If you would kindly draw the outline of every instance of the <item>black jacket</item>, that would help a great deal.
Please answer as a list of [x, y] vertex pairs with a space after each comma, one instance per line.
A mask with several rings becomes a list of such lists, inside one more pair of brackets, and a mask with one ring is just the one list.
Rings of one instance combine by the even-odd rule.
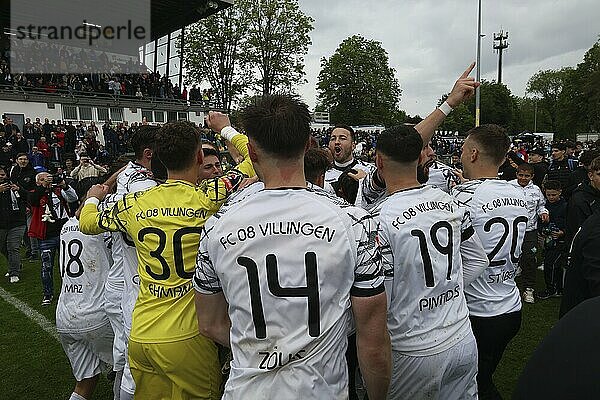
[[577, 188], [581, 184], [585, 184], [589, 182], [588, 173], [584, 166], [580, 166], [575, 169], [569, 176], [567, 186], [563, 187], [562, 193], [565, 198], [570, 198], [572, 194]]
[[533, 180], [534, 184], [541, 188], [542, 186], [543, 181], [547, 173], [548, 169], [548, 163], [544, 161], [542, 161], [538, 163], [534, 163], [530, 164], [534, 167], [534, 175]]
[[13, 202], [13, 198], [11, 195], [11, 190], [0, 192], [0, 229], [11, 229], [19, 226], [26, 225], [26, 203], [24, 198], [17, 194], [16, 203]]
[[589, 183], [580, 185], [573, 193], [568, 205], [567, 220], [567, 230], [566, 235], [567, 243], [571, 243], [572, 239], [577, 231], [583, 224], [588, 217], [592, 215], [595, 211], [600, 209], [600, 191], [594, 188]]
[[566, 274], [563, 295], [561, 303], [560, 314], [561, 317], [580, 303], [590, 298], [600, 296], [600, 210], [598, 210], [586, 220], [581, 229], [575, 236], [569, 258], [569, 263]]

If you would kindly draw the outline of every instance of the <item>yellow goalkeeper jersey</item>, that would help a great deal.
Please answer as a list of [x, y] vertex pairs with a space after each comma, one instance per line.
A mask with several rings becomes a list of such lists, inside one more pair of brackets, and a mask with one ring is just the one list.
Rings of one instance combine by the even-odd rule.
[[[133, 313], [131, 339], [143, 343], [165, 343], [191, 338], [199, 333], [195, 310], [192, 283], [199, 243], [204, 235], [204, 223], [237, 187], [245, 175], [234, 170], [223, 177], [203, 182], [199, 187], [183, 181], [172, 180], [143, 192], [131, 193], [127, 195], [110, 209], [99, 212], [95, 203], [88, 200], [80, 214], [80, 230], [87, 234], [96, 234], [106, 230], [126, 232], [133, 240], [137, 249], [140, 289]], [[254, 172], [250, 163], [250, 173]]]

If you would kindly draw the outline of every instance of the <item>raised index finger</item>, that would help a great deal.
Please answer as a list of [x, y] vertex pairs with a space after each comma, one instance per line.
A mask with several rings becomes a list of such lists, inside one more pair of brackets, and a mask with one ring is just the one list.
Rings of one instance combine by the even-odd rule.
[[461, 78], [466, 78], [470, 74], [473, 69], [475, 65], [475, 62], [472, 62], [469, 67], [465, 70], [461, 76]]

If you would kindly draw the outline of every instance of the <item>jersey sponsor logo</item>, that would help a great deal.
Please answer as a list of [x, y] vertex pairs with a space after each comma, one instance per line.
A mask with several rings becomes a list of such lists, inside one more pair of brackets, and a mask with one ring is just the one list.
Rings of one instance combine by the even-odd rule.
[[238, 242], [243, 242], [249, 239], [254, 239], [258, 235], [264, 237], [278, 235], [296, 235], [313, 236], [318, 239], [331, 243], [335, 235], [335, 229], [322, 225], [315, 225], [309, 222], [304, 222], [289, 221], [285, 222], [282, 221], [278, 222], [269, 222], [262, 224], [258, 223], [258, 230], [253, 225], [246, 228], [240, 228], [235, 232], [231, 232], [223, 236], [218, 240], [225, 250], [230, 246], [235, 246]]
[[160, 216], [165, 217], [182, 217], [193, 218], [206, 219], [208, 212], [206, 209], [197, 209], [181, 207], [168, 207], [164, 208], [157, 208], [149, 209], [140, 212], [136, 214], [136, 221], [143, 220]]
[[448, 290], [436, 296], [432, 297], [426, 297], [419, 300], [419, 311], [421, 312], [424, 310], [433, 310], [446, 304], [450, 302], [459, 297], [461, 293], [460, 286], [456, 285], [454, 289]]
[[193, 285], [191, 281], [178, 286], [172, 287], [167, 287], [153, 283], [148, 284], [148, 290], [150, 294], [157, 298], [166, 298], [164, 297], [178, 298], [182, 297], [188, 293], [192, 289]]
[[425, 213], [430, 211], [439, 210], [450, 212], [454, 212], [454, 204], [450, 202], [434, 201], [427, 201], [419, 204], [414, 207], [410, 207], [404, 211], [403, 211], [401, 216], [397, 216], [392, 222], [392, 226], [399, 230], [401, 225], [403, 225], [410, 220], [415, 217], [420, 213]]
[[272, 370], [277, 368], [282, 367], [293, 361], [300, 360], [304, 358], [306, 352], [305, 348], [295, 353], [286, 353], [276, 350], [278, 346], [275, 346], [273, 351], [258, 352], [258, 354], [262, 359], [259, 365], [259, 369], [268, 370]]
[[498, 198], [486, 203], [481, 205], [481, 208], [484, 213], [492, 212], [493, 210], [501, 207], [514, 206], [526, 208], [526, 201], [522, 199], [510, 198]]

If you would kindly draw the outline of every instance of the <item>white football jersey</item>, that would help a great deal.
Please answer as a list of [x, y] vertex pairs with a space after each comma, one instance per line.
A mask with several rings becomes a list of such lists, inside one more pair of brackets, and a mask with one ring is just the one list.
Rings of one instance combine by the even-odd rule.
[[371, 211], [378, 224], [378, 238], [386, 279], [385, 283], [388, 300], [388, 325], [393, 350], [411, 356], [427, 356], [442, 352], [459, 342], [471, 331], [464, 291], [462, 262], [460, 253], [461, 243], [474, 235], [468, 212], [457, 204], [451, 196], [438, 189], [427, 186], [421, 186], [396, 192], [388, 196]]
[[526, 206], [526, 200], [522, 192], [506, 181], [494, 179], [474, 180], [457, 186], [452, 190], [452, 194], [462, 207], [466, 207], [470, 212], [473, 226], [485, 248], [490, 264], [481, 276], [465, 289], [470, 314], [474, 316], [487, 317], [495, 316], [520, 310], [521, 306], [519, 291], [514, 280], [521, 251], [521, 247], [525, 233], [528, 220], [528, 214]]
[[206, 236], [201, 239], [194, 284], [195, 290], [207, 294], [222, 292], [228, 301], [231, 324], [230, 339], [233, 356], [230, 375], [226, 385], [224, 399], [297, 398], [300, 392], [305, 399], [335, 399], [348, 398], [348, 376], [345, 356], [350, 317], [350, 296], [373, 296], [384, 292], [384, 279], [380, 261], [376, 257], [376, 229], [372, 217], [363, 210], [349, 205], [342, 200], [326, 192], [287, 188], [262, 190], [249, 196], [241, 196], [229, 200], [206, 224]]
[[[355, 159], [347, 165], [343, 166], [339, 166], [334, 163], [334, 166], [325, 172], [325, 189], [330, 190], [329, 188], [333, 189], [332, 185], [337, 181], [342, 173], [348, 170], [353, 169], [357, 170], [359, 169], [365, 171], [368, 175], [376, 169], [376, 167], [374, 164], [365, 162], [361, 160]], [[361, 207], [362, 201], [362, 188], [364, 179], [359, 180], [359, 185], [356, 200], [354, 204]]]
[[451, 192], [452, 187], [460, 183], [460, 179], [455, 175], [453, 169], [449, 166], [439, 161], [435, 161], [429, 168], [429, 177], [427, 181], [427, 185], [440, 189], [447, 193]]
[[[136, 250], [134, 243], [125, 233], [119, 232], [112, 233], [113, 240], [112, 255], [114, 260], [114, 264], [109, 273], [107, 285], [114, 287], [120, 287], [123, 293], [121, 304], [123, 315], [123, 322], [128, 332], [131, 327], [132, 315], [139, 290], [139, 279], [137, 270], [138, 262]], [[108, 196], [102, 204], [109, 208], [126, 194], [148, 190], [158, 184], [154, 179], [152, 172], [145, 167], [135, 162], [130, 161], [122, 172], [118, 175], [116, 193]]]
[[85, 235], [79, 231], [79, 221], [72, 216], [62, 227], [60, 235], [59, 258], [59, 266], [62, 279], [61, 291], [56, 310], [56, 321], [58, 333], [82, 333], [91, 331], [109, 323], [104, 307], [104, 287], [109, 268], [112, 262], [109, 251], [105, 244], [105, 240], [110, 238], [108, 234], [92, 235]]

